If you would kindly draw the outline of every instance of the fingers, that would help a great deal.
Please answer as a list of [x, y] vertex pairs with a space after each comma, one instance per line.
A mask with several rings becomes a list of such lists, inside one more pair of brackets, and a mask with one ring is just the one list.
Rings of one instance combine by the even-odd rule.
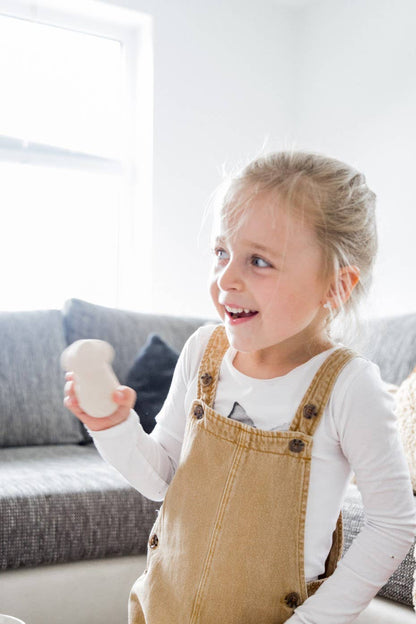
[[121, 407], [127, 407], [129, 410], [133, 407], [136, 401], [137, 394], [133, 389], [127, 386], [119, 386], [112, 396], [113, 400]]
[[84, 420], [85, 416], [88, 416], [81, 408], [79, 404], [78, 399], [75, 392], [75, 384], [73, 380], [70, 380], [66, 382], [64, 389], [64, 406], [68, 409], [75, 415], [82, 420]]
[[[133, 389], [127, 386], [122, 386], [120, 385], [113, 394], [112, 397], [115, 403], [122, 407], [127, 407], [130, 409], [135, 405], [137, 394]], [[74, 407], [79, 407], [78, 400], [75, 392], [74, 373], [70, 371], [65, 374], [66, 383], [64, 389], [65, 398], [66, 404], [70, 405]]]
[[72, 372], [67, 372], [65, 376], [66, 382], [64, 388], [64, 403], [67, 408], [72, 410], [72, 406], [79, 407], [78, 402], [76, 395], [75, 390], [74, 376]]
[[72, 398], [71, 396], [67, 395], [64, 399], [64, 406], [68, 409], [76, 416], [81, 420], [84, 421], [85, 419], [88, 415], [80, 408], [78, 403], [77, 400]]
[[64, 391], [65, 399], [69, 399], [70, 403], [78, 406], [78, 402], [75, 391], [75, 385], [74, 381], [70, 380], [72, 381], [67, 381], [64, 387]]
[[117, 409], [114, 413], [107, 417], [101, 418], [95, 418], [83, 411], [79, 404], [76, 394], [74, 377], [73, 373], [66, 373], [66, 381], [64, 389], [64, 406], [68, 409], [92, 431], [97, 431], [117, 425], [127, 419], [131, 409], [134, 405], [136, 400], [136, 393], [133, 389], [126, 386], [119, 386], [112, 396], [113, 401], [118, 405]]

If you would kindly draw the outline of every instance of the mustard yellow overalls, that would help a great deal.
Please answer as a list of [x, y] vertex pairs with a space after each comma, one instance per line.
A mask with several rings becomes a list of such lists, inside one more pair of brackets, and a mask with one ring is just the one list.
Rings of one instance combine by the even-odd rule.
[[[214, 330], [206, 349], [199, 370], [197, 399], [193, 403], [187, 422], [179, 464], [149, 538], [146, 570], [138, 579], [131, 590], [129, 606], [129, 624], [282, 624], [293, 614], [293, 610], [318, 588], [324, 579], [306, 583], [304, 572], [304, 535], [313, 437], [339, 372], [355, 354], [346, 348], [339, 348], [329, 356], [317, 372], [299, 406], [288, 431], [264, 431], [220, 415], [212, 409], [216, 391], [221, 361], [229, 345], [223, 325]], [[326, 563], [325, 578], [332, 573], [342, 552], [342, 524], [340, 515], [333, 537], [333, 544]]]

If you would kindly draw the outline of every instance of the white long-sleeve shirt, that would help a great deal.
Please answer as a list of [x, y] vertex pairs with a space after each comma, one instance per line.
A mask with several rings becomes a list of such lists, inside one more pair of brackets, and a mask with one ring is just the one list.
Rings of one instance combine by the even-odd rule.
[[[394, 416], [394, 400], [381, 380], [378, 367], [361, 356], [350, 361], [340, 373], [314, 437], [305, 529], [305, 575], [307, 580], [315, 579], [323, 572], [326, 558], [331, 546], [332, 534], [353, 471], [362, 496], [365, 512], [364, 526], [332, 576], [288, 620], [292, 624], [350, 624], [365, 607], [398, 566], [412, 545], [416, 530], [414, 501], [409, 474]], [[184, 434], [186, 417], [197, 394], [198, 369], [214, 325], [200, 327], [187, 341], [177, 363], [168, 396], [157, 418], [156, 427], [150, 435], [144, 432], [134, 411], [124, 423], [100, 432], [91, 432], [99, 452], [110, 463], [142, 494], [153, 500], [162, 500], [177, 466]], [[234, 368], [233, 361], [237, 352], [230, 346], [223, 359], [213, 409], [225, 416], [229, 416], [236, 402], [242, 407], [237, 409], [257, 428], [269, 430], [287, 430], [299, 404], [314, 375], [333, 349], [323, 352], [284, 375], [273, 379], [260, 379], [248, 377]]]

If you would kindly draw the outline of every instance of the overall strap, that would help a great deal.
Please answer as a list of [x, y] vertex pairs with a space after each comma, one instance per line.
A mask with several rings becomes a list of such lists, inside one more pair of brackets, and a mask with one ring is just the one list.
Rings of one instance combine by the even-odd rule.
[[[348, 348], [342, 347], [335, 350], [325, 361], [316, 373], [299, 406], [290, 428], [292, 430], [301, 431], [309, 435], [313, 436], [319, 423], [337, 378], [341, 371], [350, 360], [354, 358], [357, 354]], [[325, 571], [316, 581], [312, 581], [307, 584], [308, 597], [313, 595], [320, 586], [334, 571], [343, 551], [343, 527], [342, 510], [340, 512], [332, 538], [332, 545], [325, 563]]]
[[197, 398], [204, 401], [206, 405], [212, 407], [215, 398], [221, 363], [225, 353], [229, 347], [229, 342], [223, 325], [220, 325], [214, 329], [209, 340], [201, 361], [198, 374], [198, 387]]
[[290, 430], [303, 432], [308, 435], [313, 436], [319, 423], [326, 405], [328, 401], [337, 378], [339, 374], [346, 364], [357, 355], [355, 352], [345, 347], [340, 347], [333, 352], [324, 362], [316, 373], [299, 406], [290, 427]]

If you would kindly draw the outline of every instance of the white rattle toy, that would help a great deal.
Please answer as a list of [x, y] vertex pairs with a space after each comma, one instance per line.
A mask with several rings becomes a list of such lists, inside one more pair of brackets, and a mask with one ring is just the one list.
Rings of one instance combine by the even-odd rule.
[[114, 391], [120, 384], [111, 366], [115, 353], [113, 347], [105, 341], [95, 339], [77, 340], [67, 347], [61, 356], [61, 366], [66, 371], [73, 371], [74, 375], [75, 391], [80, 407], [89, 415], [99, 418], [107, 417], [119, 407], [111, 398]]

